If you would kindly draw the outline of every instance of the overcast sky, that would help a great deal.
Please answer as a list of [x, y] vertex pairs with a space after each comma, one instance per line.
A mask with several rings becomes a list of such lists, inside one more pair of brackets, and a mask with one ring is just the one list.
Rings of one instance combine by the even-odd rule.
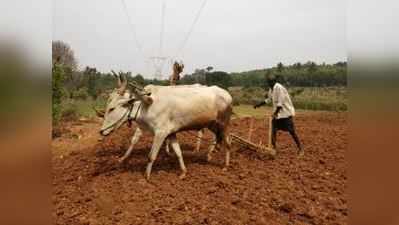
[[[285, 64], [310, 61], [333, 63], [347, 58], [346, 39], [346, 1], [316, 0], [252, 0], [248, 1], [208, 0], [186, 44], [180, 54], [178, 50], [186, 36], [204, 0], [125, 0], [128, 12], [134, 27], [129, 26], [128, 19], [124, 11], [122, 0], [55, 0], [53, 12], [53, 39], [65, 41], [72, 46], [82, 68], [87, 65], [94, 66], [104, 72], [115, 70], [126, 70], [152, 77], [154, 70], [148, 58], [154, 56], [174, 57], [179, 60], [183, 60], [186, 66], [184, 73], [190, 73], [196, 68], [201, 68], [211, 65], [216, 69], [229, 72], [259, 69], [272, 66], [281, 61]], [[162, 53], [160, 53], [161, 13], [163, 4], [166, 4]], [[164, 77], [170, 74], [170, 59], [164, 68]], [[137, 39], [136, 43], [132, 30], [136, 31]]]

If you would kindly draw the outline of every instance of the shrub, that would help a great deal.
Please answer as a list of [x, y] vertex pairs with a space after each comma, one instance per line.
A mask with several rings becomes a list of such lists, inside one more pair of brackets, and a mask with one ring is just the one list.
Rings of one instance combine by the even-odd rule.
[[61, 116], [63, 121], [74, 121], [79, 119], [79, 115], [77, 106], [75, 105], [77, 104], [69, 103], [64, 105], [63, 104]]
[[84, 88], [81, 88], [73, 92], [72, 95], [74, 99], [80, 99], [85, 100], [89, 97], [88, 90], [86, 87], [82, 87]]

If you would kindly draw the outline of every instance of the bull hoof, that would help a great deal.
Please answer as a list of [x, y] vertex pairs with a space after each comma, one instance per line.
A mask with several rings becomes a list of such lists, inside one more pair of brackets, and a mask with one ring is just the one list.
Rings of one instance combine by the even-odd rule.
[[145, 178], [148, 183], [150, 179], [150, 175], [145, 175]]
[[182, 180], [186, 177], [186, 173], [181, 173], [183, 174], [179, 175], [179, 179]]
[[228, 172], [228, 167], [226, 166], [224, 167], [223, 167], [222, 171], [226, 172], [227, 170]]
[[123, 157], [121, 158], [117, 161], [121, 164], [122, 164], [126, 161], [126, 157]]
[[301, 158], [303, 157], [305, 153], [303, 152], [305, 151], [301, 150], [298, 152], [298, 157]]

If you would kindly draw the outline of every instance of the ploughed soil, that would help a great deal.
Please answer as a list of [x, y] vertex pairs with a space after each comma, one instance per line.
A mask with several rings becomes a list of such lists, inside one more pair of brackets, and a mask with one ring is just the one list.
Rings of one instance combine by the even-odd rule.
[[[295, 118], [296, 129], [305, 147], [305, 157], [299, 158], [293, 141], [287, 133], [282, 132], [278, 133], [278, 154], [274, 160], [245, 148], [233, 142], [231, 164], [227, 171], [223, 171], [224, 151], [215, 152], [211, 163], [206, 160], [207, 147], [211, 136], [209, 131], [206, 132], [200, 152], [194, 152], [196, 139], [194, 132], [186, 132], [178, 135], [188, 172], [187, 177], [181, 181], [178, 177], [180, 170], [176, 157], [167, 155], [162, 149], [154, 165], [150, 181], [146, 181], [143, 176], [152, 139], [151, 134], [144, 134], [136, 146], [131, 158], [124, 164], [119, 164], [118, 159], [128, 147], [135, 129], [124, 126], [100, 142], [98, 133], [101, 121], [83, 121], [64, 124], [62, 136], [53, 140], [52, 148], [53, 206], [53, 217], [55, 224], [231, 224], [348, 224], [347, 163], [345, 156], [347, 145], [347, 113], [315, 112], [300, 112]], [[256, 119], [253, 124], [252, 142], [267, 144], [267, 120]], [[232, 120], [232, 132], [246, 138], [252, 119], [242, 118]]]

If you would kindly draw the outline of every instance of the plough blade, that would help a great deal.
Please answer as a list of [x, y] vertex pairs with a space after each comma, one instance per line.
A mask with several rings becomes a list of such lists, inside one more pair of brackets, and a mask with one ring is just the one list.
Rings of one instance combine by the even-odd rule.
[[234, 134], [230, 134], [231, 139], [236, 142], [243, 146], [244, 146], [251, 150], [255, 151], [259, 153], [266, 154], [273, 158], [274, 158], [276, 154], [276, 150], [272, 148], [268, 147], [261, 146], [244, 139], [244, 138], [238, 136]]

